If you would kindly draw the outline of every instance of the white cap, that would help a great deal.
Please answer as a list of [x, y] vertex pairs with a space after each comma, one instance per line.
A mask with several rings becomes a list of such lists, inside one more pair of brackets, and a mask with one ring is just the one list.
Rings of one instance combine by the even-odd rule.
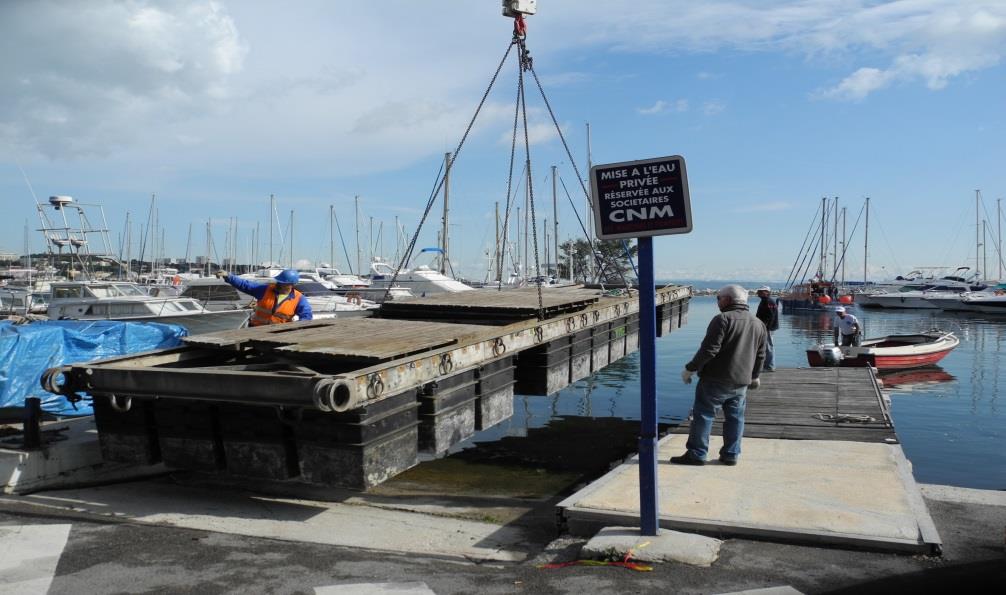
[[838, 313], [845, 313], [845, 308], [841, 306], [839, 306], [835, 308], [835, 312]]
[[760, 287], [755, 291], [766, 291], [771, 292], [771, 290], [770, 286], [766, 285], [764, 285]]

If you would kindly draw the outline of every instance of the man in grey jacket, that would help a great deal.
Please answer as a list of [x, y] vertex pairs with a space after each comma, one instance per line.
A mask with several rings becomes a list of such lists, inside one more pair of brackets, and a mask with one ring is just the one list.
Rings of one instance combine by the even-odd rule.
[[766, 326], [750, 313], [747, 303], [748, 292], [740, 285], [726, 285], [717, 292], [717, 303], [720, 313], [711, 320], [699, 350], [681, 373], [683, 381], [690, 385], [693, 374], [698, 373], [700, 379], [696, 386], [686, 453], [672, 457], [670, 463], [692, 465], [704, 465], [709, 446], [710, 433], [717, 409], [722, 408], [724, 413], [723, 445], [719, 453], [719, 461], [726, 465], [736, 465], [741, 450], [747, 389], [758, 389], [760, 382], [759, 377], [766, 355]]

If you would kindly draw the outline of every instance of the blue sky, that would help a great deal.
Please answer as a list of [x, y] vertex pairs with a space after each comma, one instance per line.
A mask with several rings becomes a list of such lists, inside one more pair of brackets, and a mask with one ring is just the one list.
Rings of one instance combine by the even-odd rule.
[[[415, 2], [120, 2], [88, 1], [0, 3], [0, 187], [5, 215], [0, 221], [0, 251], [22, 251], [25, 222], [35, 230], [34, 202], [18, 163], [41, 199], [56, 193], [104, 206], [114, 244], [122, 233], [127, 209], [135, 223], [145, 221], [151, 194], [156, 193], [169, 256], [183, 256], [190, 224], [196, 253], [201, 253], [208, 219], [220, 255], [231, 217], [238, 219], [239, 258], [250, 258], [251, 231], [258, 225], [267, 236], [270, 194], [274, 194], [283, 227], [294, 210], [294, 258], [319, 262], [329, 258], [329, 204], [334, 206], [353, 252], [353, 197], [359, 195], [365, 260], [370, 218], [384, 225], [384, 256], [392, 256], [394, 216], [412, 234], [446, 151], [454, 149], [510, 38], [510, 23], [500, 15], [498, 0], [444, 0], [428, 10]], [[892, 2], [841, 0], [694, 2], [643, 0], [597, 4], [572, 0], [542, 0], [529, 25], [527, 45], [581, 173], [587, 159], [585, 123], [590, 122], [594, 164], [680, 154], [687, 160], [695, 232], [655, 239], [658, 278], [784, 279], [822, 196], [841, 197], [850, 230], [866, 196], [871, 196], [870, 276], [891, 276], [919, 266], [974, 264], [974, 189], [981, 189], [995, 233], [997, 198], [1006, 197], [1003, 140], [1006, 136], [1006, 4], [1000, 0], [903, 0]], [[462, 273], [482, 277], [493, 236], [493, 202], [505, 200], [516, 65], [509, 61], [454, 169], [451, 190], [452, 258]], [[528, 94], [537, 212], [551, 221], [550, 166], [554, 164], [579, 205], [585, 200], [537, 94]], [[560, 194], [560, 238], [576, 235], [575, 218]], [[862, 228], [850, 241], [849, 267], [862, 275]], [[417, 243], [433, 246], [439, 226], [439, 203]], [[41, 235], [32, 231], [32, 249], [42, 250]], [[340, 246], [336, 264], [346, 267]]]

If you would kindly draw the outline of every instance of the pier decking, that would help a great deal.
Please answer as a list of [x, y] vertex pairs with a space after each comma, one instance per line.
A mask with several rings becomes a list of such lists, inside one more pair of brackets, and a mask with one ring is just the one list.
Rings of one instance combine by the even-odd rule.
[[[925, 553], [939, 552], [941, 543], [895, 433], [886, 404], [870, 368], [784, 369], [764, 376], [761, 389], [749, 392], [742, 454], [738, 466], [721, 465], [715, 458], [722, 443], [720, 422], [714, 426], [707, 466], [671, 465], [668, 459], [685, 451], [687, 424], [660, 440], [658, 477], [661, 527], [707, 533]], [[559, 514], [571, 532], [587, 534], [602, 526], [639, 526], [638, 464], [634, 458], [558, 504]]]

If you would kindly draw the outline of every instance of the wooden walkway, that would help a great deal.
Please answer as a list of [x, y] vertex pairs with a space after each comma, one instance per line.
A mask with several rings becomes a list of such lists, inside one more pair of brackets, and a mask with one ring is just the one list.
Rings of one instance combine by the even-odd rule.
[[[762, 374], [762, 384], [758, 390], [748, 392], [745, 419], [744, 437], [804, 440], [836, 440], [864, 442], [898, 443], [889, 410], [870, 368], [835, 367], [831, 368], [814, 368], [780, 369], [775, 372]], [[719, 413], [713, 429], [713, 435], [722, 435], [722, 413]], [[675, 434], [687, 434], [689, 426], [687, 422], [671, 430]]]

